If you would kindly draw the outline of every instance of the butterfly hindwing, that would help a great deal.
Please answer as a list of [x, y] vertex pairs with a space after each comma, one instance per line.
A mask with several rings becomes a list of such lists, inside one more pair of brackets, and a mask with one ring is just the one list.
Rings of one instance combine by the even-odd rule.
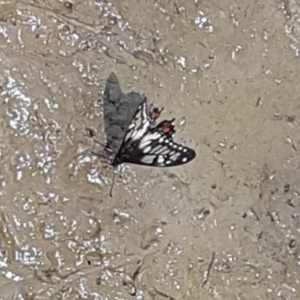
[[140, 141], [139, 145], [133, 151], [130, 156], [127, 157], [126, 162], [131, 163], [151, 166], [160, 167], [165, 167], [178, 166], [187, 163], [193, 159], [196, 155], [194, 150], [174, 142], [173, 137], [175, 131], [175, 127], [173, 124], [174, 119], [170, 120], [171, 121], [165, 120], [163, 121], [153, 128], [150, 128]]

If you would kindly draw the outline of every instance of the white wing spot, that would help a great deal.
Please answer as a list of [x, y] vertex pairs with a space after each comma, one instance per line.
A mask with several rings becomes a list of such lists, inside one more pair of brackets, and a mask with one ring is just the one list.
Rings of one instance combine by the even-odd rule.
[[167, 147], [167, 149], [160, 153], [162, 155], [169, 155], [169, 150]]
[[185, 154], [187, 152], [187, 148], [184, 148], [183, 151]]
[[147, 155], [146, 155], [141, 158], [141, 162], [145, 164], [153, 164], [153, 163], [155, 156]]
[[183, 163], [187, 162], [188, 159], [186, 158], [188, 157], [184, 157], [182, 160]]
[[181, 151], [183, 148], [182, 146], [179, 146], [178, 149], [179, 150]]
[[168, 148], [165, 146], [158, 146], [155, 151], [153, 150], [152, 152], [160, 155], [164, 155], [168, 153]]
[[161, 155], [159, 155], [157, 161], [157, 163], [161, 164], [164, 163], [164, 157]]
[[173, 161], [176, 161], [180, 155], [180, 153], [176, 153], [170, 157]]
[[147, 145], [148, 143], [152, 143], [154, 139], [155, 140], [157, 139], [161, 136], [160, 134], [156, 132], [152, 133], [147, 133], [148, 128], [146, 128], [145, 132], [146, 134], [147, 135], [143, 136], [140, 145], [141, 143], [141, 147], [143, 145]]
[[146, 147], [143, 151], [143, 153], [149, 153], [151, 150], [151, 146]]
[[145, 141], [144, 143], [143, 139], [140, 143], [139, 147], [141, 148], [145, 148], [152, 143], [150, 142], [152, 141]]

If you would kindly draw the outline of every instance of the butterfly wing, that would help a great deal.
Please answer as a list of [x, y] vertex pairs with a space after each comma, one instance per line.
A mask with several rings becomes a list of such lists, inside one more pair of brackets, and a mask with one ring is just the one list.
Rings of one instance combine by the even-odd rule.
[[123, 148], [127, 144], [134, 141], [140, 140], [146, 133], [150, 126], [150, 120], [147, 114], [147, 100], [145, 97], [143, 101], [139, 106], [128, 128], [123, 141]]
[[176, 131], [173, 123], [175, 119], [169, 121], [167, 120], [162, 121], [155, 127], [149, 128], [143, 136], [140, 139], [135, 141], [130, 149], [130, 154], [122, 159], [123, 162], [159, 167], [167, 167], [183, 165], [189, 162], [197, 156], [194, 150], [190, 148], [174, 142], [173, 137]]
[[128, 127], [124, 137], [120, 148], [114, 160], [113, 165], [115, 166], [124, 162], [128, 161], [129, 158], [136, 149], [140, 141], [150, 128], [151, 120], [147, 114], [147, 101], [146, 96], [142, 103], [138, 107], [135, 113], [133, 118]]

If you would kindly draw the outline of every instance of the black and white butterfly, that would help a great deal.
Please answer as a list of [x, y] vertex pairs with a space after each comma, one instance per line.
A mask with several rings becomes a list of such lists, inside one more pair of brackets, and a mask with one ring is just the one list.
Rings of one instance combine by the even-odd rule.
[[[111, 73], [106, 82], [106, 87], [104, 93], [104, 118], [105, 130], [107, 139], [105, 149], [101, 152], [96, 154], [101, 157], [109, 157], [111, 166], [117, 167], [123, 163], [129, 163], [157, 167], [167, 167], [183, 165], [189, 162], [197, 156], [194, 150], [177, 143], [173, 139], [175, 132], [174, 119], [170, 120], [165, 120], [156, 125], [156, 121], [163, 109], [155, 108], [148, 109], [146, 97], [135, 92], [131, 92], [127, 94], [123, 93], [116, 75]], [[112, 188], [109, 194], [112, 195]]]
[[[157, 167], [167, 167], [183, 165], [189, 162], [197, 156], [194, 150], [190, 148], [174, 142], [173, 137], [176, 131], [173, 123], [176, 119], [169, 120], [165, 120], [154, 126], [152, 126], [157, 116], [153, 118], [153, 110], [148, 113], [147, 106], [147, 100], [145, 97], [143, 101], [138, 107], [131, 122], [128, 127], [120, 148], [113, 160], [112, 165], [115, 166], [125, 163], [129, 163]], [[159, 115], [161, 111], [155, 108], [155, 112]]]

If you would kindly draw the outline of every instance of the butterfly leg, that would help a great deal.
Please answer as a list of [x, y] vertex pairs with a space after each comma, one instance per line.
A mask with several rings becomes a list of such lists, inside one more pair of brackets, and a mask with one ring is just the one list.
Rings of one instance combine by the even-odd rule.
[[94, 130], [90, 128], [86, 128], [87, 132], [87, 136], [94, 139], [92, 140], [97, 144], [99, 144], [103, 147], [107, 146], [106, 145], [99, 141], [93, 138], [97, 135], [96, 134]]
[[99, 157], [101, 162], [104, 163], [111, 165], [113, 161], [113, 158], [103, 151], [99, 152], [92, 151], [92, 154], [97, 155], [95, 156]]
[[94, 139], [92, 140], [97, 144], [102, 145], [100, 146], [106, 147], [104, 146], [106, 145], [101, 142]]
[[122, 180], [122, 172], [121, 174], [120, 169], [119, 167], [121, 166], [117, 166], [116, 168], [115, 166], [113, 173], [112, 184], [110, 190], [110, 194], [109, 192], [110, 197], [113, 197], [113, 189], [115, 185], [116, 176], [117, 174], [118, 178]]

